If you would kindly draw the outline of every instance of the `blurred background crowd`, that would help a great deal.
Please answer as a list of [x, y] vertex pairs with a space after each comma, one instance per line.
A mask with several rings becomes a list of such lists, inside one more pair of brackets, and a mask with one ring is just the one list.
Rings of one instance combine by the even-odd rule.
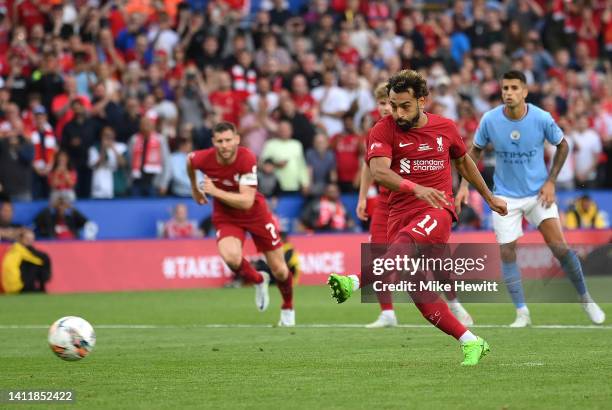
[[[75, 198], [157, 197], [164, 196], [191, 197], [185, 166], [187, 152], [211, 146], [211, 126], [223, 119], [237, 124], [244, 144], [260, 158], [260, 190], [273, 201], [281, 193], [297, 193], [313, 199], [305, 209], [298, 228], [308, 230], [322, 224], [332, 230], [348, 230], [354, 225], [339, 199], [340, 193], [356, 192], [364, 148], [362, 140], [378, 117], [373, 90], [393, 73], [405, 67], [423, 72], [431, 89], [426, 110], [455, 120], [468, 147], [483, 113], [501, 103], [498, 78], [508, 69], [519, 69], [527, 75], [530, 101], [550, 112], [564, 131], [572, 149], [558, 180], [558, 189], [612, 188], [612, 0], [398, 1], [322, 0], [304, 1], [250, 0], [0, 0], [0, 195], [15, 202], [52, 198], [50, 208], [64, 208], [74, 218], [75, 229], [84, 226], [86, 219], [70, 206]], [[490, 185], [495, 161], [490, 151], [478, 166]], [[478, 228], [481, 205], [473, 204], [473, 218], [467, 215], [466, 224]]]

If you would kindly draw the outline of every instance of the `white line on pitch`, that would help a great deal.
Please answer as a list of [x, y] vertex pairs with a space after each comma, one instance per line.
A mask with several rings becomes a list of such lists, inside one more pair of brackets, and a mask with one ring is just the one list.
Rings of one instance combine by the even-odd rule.
[[[171, 325], [124, 324], [94, 324], [95, 329], [173, 329], [196, 328], [213, 329], [218, 328], [222, 329], [239, 328], [272, 328], [277, 326], [269, 324], [215, 324]], [[597, 329], [612, 330], [612, 325], [535, 325], [531, 328], [538, 329]], [[364, 328], [363, 324], [303, 324], [295, 326], [297, 328]], [[15, 329], [47, 329], [49, 325], [0, 325], [0, 330]], [[431, 325], [423, 324], [404, 324], [397, 327], [402, 328], [431, 328]], [[474, 325], [473, 328], [491, 328], [498, 329], [509, 328], [509, 325]]]

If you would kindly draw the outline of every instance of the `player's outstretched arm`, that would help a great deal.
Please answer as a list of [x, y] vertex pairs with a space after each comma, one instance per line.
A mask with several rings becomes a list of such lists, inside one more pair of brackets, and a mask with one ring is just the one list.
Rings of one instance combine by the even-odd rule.
[[408, 193], [412, 194], [416, 197], [426, 202], [431, 206], [438, 209], [445, 205], [448, 205], [448, 202], [443, 191], [413, 183], [409, 180], [403, 178], [390, 169], [391, 159], [386, 157], [375, 157], [370, 160], [370, 168], [373, 178], [377, 183], [390, 189], [390, 190]]
[[[457, 214], [459, 214], [461, 210], [462, 204], [468, 204], [469, 192], [469, 182], [463, 177], [457, 192], [455, 196], [455, 206]], [[482, 149], [473, 145], [469, 151], [469, 156], [475, 164], [477, 164], [482, 154]]]
[[569, 146], [566, 140], [562, 139], [560, 143], [556, 147], [556, 151], [553, 158], [553, 162], [547, 179], [541, 188], [539, 194], [539, 198], [547, 209], [556, 201], [555, 186], [558, 175], [569, 153]]
[[240, 184], [239, 187], [239, 192], [233, 192], [225, 191], [216, 187], [212, 181], [208, 178], [206, 176], [202, 185], [204, 193], [210, 195], [216, 199], [233, 208], [241, 210], [248, 210], [253, 206], [257, 190], [256, 186]]
[[503, 216], [507, 214], [507, 206], [505, 201], [500, 198], [494, 196], [487, 186], [475, 163], [470, 155], [466, 154], [459, 158], [454, 160], [453, 161], [458, 171], [462, 177], [475, 187], [477, 191], [481, 194], [492, 210]]
[[187, 173], [189, 177], [191, 186], [192, 194], [193, 199], [200, 205], [204, 205], [208, 202], [206, 197], [200, 190], [197, 185], [196, 175], [191, 163], [192, 153], [188, 155], [186, 163]]
[[367, 195], [368, 191], [374, 180], [369, 169], [368, 165], [364, 163], [361, 170], [359, 192], [358, 205], [357, 203], [356, 213], [359, 218], [364, 221], [368, 219], [366, 212], [366, 205]]

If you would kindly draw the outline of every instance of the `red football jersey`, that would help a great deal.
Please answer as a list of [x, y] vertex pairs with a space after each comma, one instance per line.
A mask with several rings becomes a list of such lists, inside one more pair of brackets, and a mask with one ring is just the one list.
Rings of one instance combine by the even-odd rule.
[[[239, 192], [239, 185], [257, 186], [257, 161], [255, 156], [251, 151], [244, 147], [238, 147], [237, 156], [235, 160], [232, 164], [226, 165], [221, 164], [217, 161], [215, 148], [209, 148], [192, 152], [189, 156], [192, 168], [199, 170], [212, 180], [216, 187], [225, 191], [232, 192]], [[265, 199], [261, 193], [257, 192], [253, 206], [248, 210], [240, 210], [229, 206], [218, 200], [214, 201], [213, 210], [213, 219], [217, 216], [223, 216], [241, 220], [248, 219], [262, 212], [269, 212], [266, 204]]]
[[[378, 199], [378, 203], [387, 204], [389, 197], [391, 191], [385, 187], [381, 185], [377, 185], [378, 190], [379, 194]], [[365, 157], [366, 164], [369, 164], [370, 151], [370, 147], [372, 143], [371, 138], [373, 127], [367, 134], [365, 140], [365, 147], [366, 159]], [[377, 109], [376, 111], [377, 115], [378, 113]], [[381, 120], [379, 119], [377, 122]]]
[[[466, 148], [455, 124], [452, 120], [430, 113], [425, 113], [428, 118], [428, 122], [424, 127], [412, 129], [407, 132], [401, 130], [390, 115], [382, 119], [372, 128], [368, 150], [368, 161], [375, 157], [386, 157], [391, 159], [391, 169], [403, 178], [426, 187], [434, 188], [445, 192], [449, 205], [445, 207], [456, 218], [453, 202], [451, 164], [450, 160], [459, 158], [466, 154]], [[392, 191], [389, 198], [390, 218], [400, 215], [416, 213], [431, 207], [426, 202], [418, 199], [412, 194]]]
[[352, 182], [355, 178], [359, 170], [360, 164], [360, 157], [362, 145], [362, 140], [360, 136], [355, 134], [338, 134], [331, 138], [331, 145], [335, 152], [337, 168], [338, 180], [340, 182]]

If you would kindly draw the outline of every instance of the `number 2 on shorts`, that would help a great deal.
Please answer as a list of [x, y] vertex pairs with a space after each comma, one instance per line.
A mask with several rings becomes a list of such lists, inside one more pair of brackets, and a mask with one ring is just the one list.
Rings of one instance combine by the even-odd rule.
[[269, 230], [270, 233], [273, 239], [275, 240], [279, 237], [278, 236], [276, 232], [276, 228], [274, 224], [272, 223], [267, 223], [265, 226], [266, 229]]

